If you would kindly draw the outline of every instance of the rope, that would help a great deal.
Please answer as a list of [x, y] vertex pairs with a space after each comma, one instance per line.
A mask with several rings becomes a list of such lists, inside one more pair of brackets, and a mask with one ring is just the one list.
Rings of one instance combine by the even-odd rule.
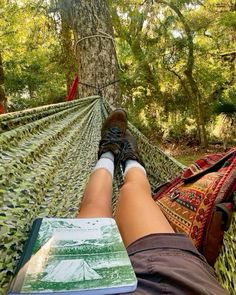
[[78, 81], [78, 84], [88, 87], [93, 88], [97, 90], [97, 94], [100, 96], [102, 96], [102, 89], [103, 89], [109, 86], [119, 82], [119, 80], [115, 80], [113, 81], [108, 83], [101, 86], [101, 87], [86, 83]]
[[119, 80], [114, 80], [114, 81], [104, 85], [101, 87], [99, 88], [102, 89], [103, 89], [111, 85], [119, 82]]
[[96, 35], [91, 35], [84, 37], [80, 39], [76, 42], [75, 51], [76, 49], [75, 53], [77, 53], [77, 45], [82, 41], [88, 39], [97, 37], [106, 38], [110, 39], [112, 42], [114, 47], [115, 47], [114, 42], [114, 40], [112, 36], [105, 34], [107, 35], [98, 34], [94, 34]]
[[[77, 57], [77, 47], [80, 42], [87, 39], [99, 37], [102, 38], [106, 38], [112, 41], [113, 46], [115, 51], [115, 45], [114, 38], [110, 35], [104, 32], [100, 31], [97, 31], [101, 34], [96, 34], [83, 37], [76, 42], [75, 49], [75, 54]], [[101, 86], [101, 87], [94, 85], [82, 82], [79, 81], [78, 84], [91, 88], [96, 89], [97, 91], [96, 95], [102, 96], [102, 92], [101, 90], [109, 86], [118, 82], [119, 82], [119, 80], [115, 80], [113, 81], [108, 83]], [[118, 60], [117, 59], [118, 65], [121, 71], [123, 71], [120, 65]]]
[[78, 81], [78, 84], [82, 84], [81, 85], [93, 88], [98, 89], [98, 87], [96, 86], [85, 83]]
[[[80, 42], [84, 40], [98, 37], [102, 38], [106, 38], [111, 40], [115, 51], [116, 51], [114, 38], [110, 35], [106, 33], [99, 30], [98, 32], [101, 34], [96, 34], [83, 37], [78, 40], [75, 45], [75, 56], [77, 56], [77, 47]], [[124, 71], [121, 66], [118, 60], [117, 58], [117, 60], [118, 66], [121, 71], [124, 72]]]

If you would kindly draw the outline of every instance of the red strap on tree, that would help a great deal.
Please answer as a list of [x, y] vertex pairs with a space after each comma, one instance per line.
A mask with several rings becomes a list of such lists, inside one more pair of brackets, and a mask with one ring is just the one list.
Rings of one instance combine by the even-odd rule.
[[0, 115], [5, 113], [4, 107], [0, 102]]
[[68, 95], [66, 96], [66, 100], [69, 101], [73, 100], [75, 96], [76, 91], [78, 86], [79, 77], [77, 76], [76, 76], [71, 85], [69, 91]]

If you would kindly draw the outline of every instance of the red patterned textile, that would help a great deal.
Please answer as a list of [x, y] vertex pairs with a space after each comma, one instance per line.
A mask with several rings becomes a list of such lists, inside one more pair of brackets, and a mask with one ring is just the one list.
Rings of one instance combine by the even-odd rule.
[[[233, 191], [236, 191], [236, 148], [226, 153], [206, 156], [206, 158], [198, 160], [184, 171], [183, 175], [172, 182], [157, 192], [156, 196], [154, 198], [176, 232], [182, 232], [187, 234], [192, 240], [195, 246], [201, 251], [209, 224], [216, 205], [225, 202], [229, 202]], [[225, 208], [230, 210], [230, 203]]]

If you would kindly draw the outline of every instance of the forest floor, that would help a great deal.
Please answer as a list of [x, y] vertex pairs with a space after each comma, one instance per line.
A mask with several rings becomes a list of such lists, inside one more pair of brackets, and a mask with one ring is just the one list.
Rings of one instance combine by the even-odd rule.
[[[225, 152], [224, 148], [223, 143], [210, 143], [207, 149], [202, 147], [197, 143], [193, 141], [189, 141], [188, 139], [182, 138], [178, 141], [174, 142], [175, 141], [163, 141], [159, 138], [158, 138], [152, 133], [146, 133], [145, 135], [147, 136], [151, 144], [155, 145], [161, 149], [166, 154], [173, 157], [178, 161], [184, 165], [187, 166], [194, 162], [196, 160], [205, 157], [206, 155]], [[227, 145], [227, 150], [230, 148], [236, 148], [236, 142], [235, 139], [232, 143]]]
[[218, 153], [223, 153], [224, 149], [222, 145], [217, 144], [211, 145], [210, 144], [208, 148], [202, 148], [196, 145], [197, 146], [191, 146], [191, 147], [179, 144], [164, 144], [166, 145], [161, 145], [161, 148], [164, 152], [173, 157], [180, 162], [186, 166], [192, 163], [196, 160], [209, 154]]

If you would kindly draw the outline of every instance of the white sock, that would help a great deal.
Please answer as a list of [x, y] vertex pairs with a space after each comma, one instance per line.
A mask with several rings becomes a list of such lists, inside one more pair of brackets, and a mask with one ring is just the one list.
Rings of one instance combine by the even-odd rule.
[[114, 156], [112, 152], [105, 152], [107, 153], [103, 153], [98, 161], [95, 166], [93, 170], [94, 171], [101, 168], [106, 169], [111, 175], [113, 180], [114, 170]]
[[112, 152], [108, 151], [108, 152], [103, 153], [100, 158], [100, 159], [103, 158], [107, 158], [111, 160], [113, 163], [114, 161], [114, 154]]
[[144, 173], [146, 176], [146, 171], [144, 167], [138, 162], [135, 160], [128, 160], [125, 162], [125, 166], [124, 175], [125, 177], [126, 175], [129, 170], [130, 169], [136, 167], [134, 168], [138, 168], [141, 169]]

